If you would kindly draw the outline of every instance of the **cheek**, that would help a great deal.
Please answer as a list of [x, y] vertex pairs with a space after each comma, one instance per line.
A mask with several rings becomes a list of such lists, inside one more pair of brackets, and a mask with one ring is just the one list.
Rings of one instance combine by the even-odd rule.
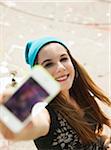
[[54, 78], [56, 74], [56, 68], [55, 70], [52, 66], [52, 68], [46, 69]]
[[70, 73], [73, 79], [74, 79], [75, 75], [75, 70], [73, 64], [70, 62], [68, 66], [69, 73]]
[[73, 83], [75, 77], [75, 73], [74, 68], [71, 73], [71, 78]]
[[72, 71], [72, 77], [74, 81], [75, 75], [75, 70], [73, 66]]
[[70, 72], [70, 76], [69, 83], [70, 81], [70, 86], [72, 86], [75, 76], [75, 71], [73, 67], [71, 68], [69, 69], [71, 69]]

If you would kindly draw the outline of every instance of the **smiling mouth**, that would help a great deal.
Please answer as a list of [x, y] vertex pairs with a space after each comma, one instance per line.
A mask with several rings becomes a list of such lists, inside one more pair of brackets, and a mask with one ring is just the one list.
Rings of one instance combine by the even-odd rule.
[[69, 76], [69, 75], [70, 74], [66, 75], [60, 77], [56, 79], [58, 82], [62, 82], [67, 80]]

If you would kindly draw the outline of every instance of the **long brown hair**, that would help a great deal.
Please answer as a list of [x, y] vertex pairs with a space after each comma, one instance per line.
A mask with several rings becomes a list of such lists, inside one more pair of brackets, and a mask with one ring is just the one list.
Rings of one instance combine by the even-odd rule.
[[98, 132], [97, 133], [92, 129], [91, 124], [94, 124], [91, 122], [89, 122], [76, 111], [73, 106], [66, 101], [64, 96], [60, 93], [50, 104], [53, 109], [61, 113], [72, 127], [73, 128], [74, 128], [84, 143], [88, 143], [94, 141], [96, 138], [98, 134], [99, 136], [101, 129], [102, 131], [103, 124], [105, 124], [110, 127], [111, 127], [109, 120], [106, 116], [101, 110], [95, 99], [96, 98], [101, 101], [111, 106], [111, 102], [110, 100], [100, 88], [95, 84], [82, 65], [75, 60], [71, 55], [68, 49], [67, 51], [68, 53], [72, 62], [76, 73], [74, 81], [72, 86], [70, 90], [70, 94], [76, 101], [79, 105], [82, 110], [87, 114], [87, 119], [92, 120], [94, 121], [98, 128]]
[[[71, 60], [75, 70], [75, 78], [72, 85], [71, 89], [69, 91], [71, 96], [75, 99], [77, 103], [80, 107], [85, 113], [87, 117], [86, 118], [80, 115], [80, 113], [75, 109], [73, 105], [71, 105], [68, 101], [64, 100], [66, 99], [60, 92], [59, 94], [49, 105], [56, 111], [57, 111], [63, 115], [70, 125], [77, 133], [80, 137], [83, 142], [85, 143], [89, 143], [95, 140], [97, 136], [101, 135], [100, 134], [100, 131], [102, 131], [103, 124], [105, 124], [110, 127], [111, 127], [111, 124], [109, 120], [106, 116], [101, 110], [95, 99], [96, 98], [102, 102], [106, 103], [107, 105], [111, 107], [111, 102], [110, 100], [105, 94], [102, 90], [102, 89], [97, 86], [93, 81], [83, 66], [73, 58], [68, 49], [65, 47], [66, 48]], [[93, 125], [97, 125], [95, 126], [98, 127], [96, 133], [95, 131], [92, 127]], [[37, 64], [38, 63], [37, 56], [34, 63], [35, 64]], [[90, 121], [93, 120], [92, 122]]]

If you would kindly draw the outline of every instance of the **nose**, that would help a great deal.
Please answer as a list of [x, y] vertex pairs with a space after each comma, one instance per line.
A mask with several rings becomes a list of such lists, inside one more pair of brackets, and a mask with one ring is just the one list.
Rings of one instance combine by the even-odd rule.
[[66, 69], [64, 65], [60, 62], [58, 62], [57, 65], [57, 71], [59, 72], [67, 70]]

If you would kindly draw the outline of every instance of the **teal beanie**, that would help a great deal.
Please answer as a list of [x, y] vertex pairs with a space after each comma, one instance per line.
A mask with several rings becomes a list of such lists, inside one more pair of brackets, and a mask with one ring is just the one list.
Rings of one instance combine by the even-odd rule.
[[32, 68], [34, 64], [34, 62], [39, 52], [42, 47], [49, 43], [53, 43], [54, 42], [59, 43], [65, 47], [67, 50], [67, 47], [63, 42], [58, 39], [54, 37], [45, 37], [37, 40], [31, 41], [30, 41], [26, 44], [25, 55], [25, 59], [28, 65], [29, 64]]

